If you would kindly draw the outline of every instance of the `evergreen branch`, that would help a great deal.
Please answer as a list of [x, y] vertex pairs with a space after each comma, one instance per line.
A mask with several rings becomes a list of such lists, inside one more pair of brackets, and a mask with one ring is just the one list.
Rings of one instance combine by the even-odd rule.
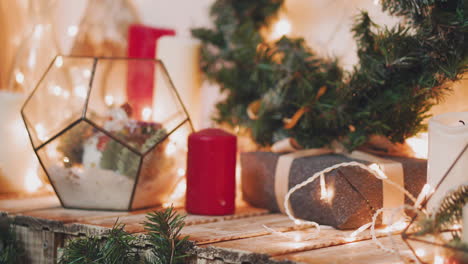
[[[303, 40], [285, 37], [274, 43], [268, 43], [260, 33], [261, 27], [267, 26], [276, 14], [282, 1], [269, 0], [255, 1], [217, 0], [211, 11], [215, 24], [214, 29], [196, 29], [191, 32], [202, 42], [201, 67], [207, 78], [218, 83], [228, 97], [216, 105], [218, 112], [215, 118], [216, 122], [249, 128], [256, 142], [262, 145], [270, 145], [285, 137], [292, 137], [305, 148], [326, 146], [335, 140], [345, 143], [350, 150], [365, 143], [371, 135], [382, 135], [394, 142], [401, 142], [426, 128], [424, 121], [428, 116], [428, 111], [450, 91], [446, 82], [457, 81], [468, 69], [468, 47], [466, 43], [468, 28], [468, 3], [463, 0], [382, 0], [383, 10], [395, 15], [404, 17], [406, 22], [391, 28], [380, 27], [372, 21], [366, 12], [362, 12], [356, 19], [352, 30], [357, 43], [359, 62], [351, 73], [344, 73], [336, 60], [329, 60], [318, 57], [308, 48]], [[308, 109], [292, 129], [284, 129], [283, 120], [289, 118], [300, 109]], [[245, 113], [250, 104], [259, 101], [261, 105], [257, 118], [253, 120]], [[328, 92], [317, 102], [313, 100], [324, 85]], [[260, 10], [271, 10], [258, 16], [251, 16]]]
[[184, 222], [185, 216], [178, 215], [172, 206], [171, 207], [161, 212], [156, 211], [148, 214], [147, 219], [144, 224], [145, 228], [148, 232], [150, 243], [154, 246], [152, 249], [152, 256], [147, 262], [153, 264], [171, 264], [184, 263], [184, 259], [187, 257], [186, 252], [188, 248], [187, 237], [180, 238], [180, 233], [185, 224]]
[[[188, 237], [180, 238], [180, 232], [184, 225], [185, 216], [178, 215], [172, 206], [161, 212], [155, 212], [147, 214], [147, 221], [144, 223], [145, 229], [148, 233], [148, 242], [152, 245], [151, 252], [151, 256], [144, 258], [140, 257], [140, 252], [137, 248], [136, 238], [123, 230], [125, 226], [116, 223], [114, 226], [104, 238], [92, 237], [80, 238], [69, 241], [62, 250], [62, 256], [59, 261], [59, 264], [151, 264], [170, 264], [185, 263], [186, 253], [189, 248]], [[7, 262], [4, 264], [9, 264], [13, 262]]]
[[101, 239], [97, 237], [92, 237], [80, 238], [69, 241], [66, 247], [62, 250], [63, 254], [58, 264], [86, 264], [90, 263], [97, 264], [134, 264], [141, 263], [141, 261], [135, 246], [136, 238], [123, 230], [125, 226], [116, 224], [110, 231], [105, 239]]
[[[456, 190], [445, 197], [440, 206], [435, 216], [435, 220], [438, 226], [437, 230], [442, 230], [451, 228], [455, 224], [460, 224], [462, 219], [462, 210], [464, 206], [468, 201], [468, 185], [462, 185]], [[458, 231], [457, 236], [461, 235]]]
[[[460, 246], [461, 244], [460, 240], [461, 230], [453, 230], [453, 225], [460, 225], [462, 221], [462, 212], [463, 208], [468, 201], [468, 185], [463, 185], [446, 196], [441, 203], [436, 213], [432, 216], [422, 219], [419, 223], [419, 229], [416, 235], [423, 236], [423, 235], [432, 234], [434, 235], [449, 231], [452, 233], [452, 239], [447, 243]], [[468, 245], [464, 244], [463, 247], [467, 247]]]

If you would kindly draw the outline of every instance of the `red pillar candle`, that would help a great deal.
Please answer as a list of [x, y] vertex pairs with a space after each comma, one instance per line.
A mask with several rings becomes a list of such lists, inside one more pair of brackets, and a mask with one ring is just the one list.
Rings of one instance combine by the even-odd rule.
[[205, 129], [190, 135], [188, 141], [187, 178], [186, 211], [190, 213], [208, 215], [220, 215], [233, 214], [235, 210], [235, 180], [237, 137], [219, 129]]
[[[128, 65], [127, 95], [128, 103], [132, 106], [134, 118], [140, 120], [142, 119], [142, 115], [143, 109], [147, 108], [152, 109], [153, 103], [154, 65], [154, 63], [145, 61], [130, 61]], [[128, 30], [128, 58], [135, 58], [154, 59], [155, 57], [158, 39], [163, 36], [175, 36], [175, 31], [171, 29], [165, 29], [155, 28], [137, 24], [130, 26]]]

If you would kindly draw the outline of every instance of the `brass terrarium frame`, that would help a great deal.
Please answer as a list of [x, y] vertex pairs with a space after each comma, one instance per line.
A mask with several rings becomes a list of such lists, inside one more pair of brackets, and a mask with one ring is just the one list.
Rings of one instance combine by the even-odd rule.
[[[417, 253], [418, 249], [413, 246], [411, 242], [420, 244], [426, 247], [430, 247], [431, 250], [440, 249], [450, 250], [453, 252], [465, 254], [468, 256], [468, 249], [459, 248], [444, 244], [430, 241], [418, 238], [417, 233], [412, 227], [414, 226], [418, 219], [419, 213], [413, 216], [411, 221], [407, 227], [403, 231], [401, 235], [403, 240], [407, 245], [414, 255], [421, 263], [428, 264], [432, 263], [423, 260], [423, 256]], [[444, 174], [442, 178], [434, 188], [431, 194], [429, 194], [421, 204], [421, 208], [426, 207], [428, 203], [443, 183], [448, 177], [454, 168], [460, 161], [460, 160], [467, 152], [468, 148], [468, 144], [466, 144], [462, 151], [458, 155], [454, 161]], [[445, 230], [441, 233], [447, 233], [458, 230]]]
[[[57, 189], [47, 168], [40, 156], [39, 151], [52, 142], [64, 134], [78, 125], [84, 123], [113, 140], [117, 142], [139, 157], [139, 164], [129, 200], [127, 210], [141, 209], [154, 207], [154, 205], [134, 208], [133, 205], [137, 187], [140, 179], [142, 167], [146, 156], [175, 132], [182, 127], [186, 126], [190, 132], [194, 131], [193, 125], [188, 112], [168, 73], [166, 68], [161, 60], [153, 59], [136, 58], [104, 57], [70, 56], [57, 55], [50, 64], [38, 83], [26, 100], [21, 110], [23, 121], [27, 129], [29, 137], [35, 153], [51, 184], [60, 201], [61, 205], [65, 208], [78, 209], [83, 209], [83, 208], [72, 206], [67, 206]], [[117, 61], [139, 61], [147, 63], [152, 63], [161, 69], [168, 86], [178, 102], [181, 108], [182, 113], [184, 117], [181, 122], [176, 125], [155, 144], [145, 151], [140, 150], [130, 145], [120, 138], [106, 130], [103, 126], [98, 124], [89, 118], [88, 113], [91, 93], [93, 89], [93, 83], [96, 73], [97, 64], [100, 60]], [[25, 110], [53, 66], [60, 59], [91, 59], [93, 60], [89, 82], [87, 86], [86, 98], [84, 100], [83, 110], [79, 118], [69, 124], [49, 138], [37, 146], [36, 145], [33, 138], [38, 136], [33, 134], [37, 134], [29, 120]], [[103, 208], [91, 208], [94, 210], [101, 210], [122, 211], [122, 209]]]

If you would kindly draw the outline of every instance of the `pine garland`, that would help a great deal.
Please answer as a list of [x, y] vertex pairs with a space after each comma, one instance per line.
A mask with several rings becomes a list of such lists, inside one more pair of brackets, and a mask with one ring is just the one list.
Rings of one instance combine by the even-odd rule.
[[[401, 142], [426, 128], [423, 122], [432, 106], [441, 100], [449, 89], [449, 83], [458, 80], [467, 69], [468, 57], [468, 46], [465, 42], [468, 36], [468, 2], [463, 0], [430, 0], [418, 1], [396, 0], [382, 0], [382, 9], [393, 15], [403, 17], [405, 22], [393, 28], [380, 27], [373, 22], [365, 11], [357, 16], [353, 31], [358, 47], [359, 62], [351, 72], [344, 72], [335, 59], [320, 58], [309, 49], [303, 39], [284, 37], [273, 43], [268, 43], [261, 34], [278, 12], [284, 1], [280, 0], [251, 1], [247, 0], [217, 0], [210, 11], [215, 25], [214, 29], [198, 28], [192, 30], [192, 35], [203, 42], [201, 53], [201, 68], [208, 79], [219, 84], [222, 91], [227, 93], [228, 97], [217, 105], [218, 112], [215, 118], [216, 122], [249, 128], [256, 142], [262, 145], [268, 145], [290, 136], [305, 148], [326, 146], [335, 140], [343, 142], [351, 149], [358, 147], [366, 142], [371, 135], [382, 135], [394, 142]], [[254, 103], [260, 105], [256, 118], [248, 117], [247, 110]], [[284, 123], [296, 115], [298, 122], [290, 128]]]
[[89, 263], [98, 264], [174, 264], [183, 263], [188, 256], [187, 252], [190, 247], [186, 237], [180, 238], [180, 232], [184, 225], [185, 216], [180, 216], [175, 212], [173, 207], [169, 207], [165, 211], [149, 213], [147, 217], [147, 221], [144, 223], [145, 229], [148, 233], [148, 242], [152, 247], [150, 256], [145, 258], [141, 257], [141, 252], [137, 249], [137, 238], [123, 231], [126, 225], [116, 224], [105, 238], [91, 237], [81, 238], [70, 241], [63, 250], [62, 256], [58, 264], [87, 264]]
[[141, 263], [138, 253], [134, 248], [136, 238], [132, 236], [124, 231], [124, 225], [115, 225], [109, 233], [107, 238], [103, 241], [96, 237], [88, 237], [71, 240], [63, 250], [63, 254], [58, 264], [84, 263], [107, 264], [124, 264]]
[[468, 201], [468, 185], [463, 185], [446, 196], [441, 203], [439, 208], [435, 214], [420, 221], [419, 225], [420, 229], [416, 234], [420, 236], [428, 234], [439, 234], [442, 232], [450, 231], [452, 234], [452, 238], [447, 244], [463, 246], [468, 249], [468, 245], [464, 244], [460, 241], [461, 231], [459, 230], [453, 230], [453, 225], [460, 225], [462, 221], [462, 210], [464, 206]]

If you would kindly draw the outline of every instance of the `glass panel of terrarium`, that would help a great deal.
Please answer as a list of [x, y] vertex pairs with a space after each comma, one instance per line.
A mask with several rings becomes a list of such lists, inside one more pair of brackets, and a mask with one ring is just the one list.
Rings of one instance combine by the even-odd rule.
[[188, 115], [184, 108], [183, 104], [177, 91], [177, 87], [174, 86], [169, 73], [167, 71], [162, 61], [158, 61], [157, 67], [155, 69], [155, 85], [153, 97], [153, 106], [152, 119], [157, 122], [162, 124], [169, 131], [175, 128], [184, 122], [188, 117]]
[[48, 141], [68, 126], [82, 117], [89, 88], [92, 67], [93, 63], [93, 59], [82, 59], [58, 56], [52, 63], [43, 78], [38, 85], [27, 101], [23, 110], [23, 114], [35, 148]]
[[140, 173], [136, 185], [135, 191], [133, 196], [131, 209], [137, 209], [150, 207], [166, 203], [171, 203], [176, 204], [181, 203], [185, 193], [185, 177], [187, 149], [187, 143], [188, 135], [193, 131], [190, 122], [186, 121], [183, 125], [179, 127], [163, 141], [150, 150], [144, 157]]
[[[177, 97], [173, 95], [174, 90], [167, 78], [163, 75], [154, 76], [154, 71], [160, 67], [157, 61], [149, 59], [108, 59], [98, 59], [95, 72], [86, 116], [92, 122], [120, 141], [142, 154], [159, 142], [166, 135], [183, 123], [187, 118]], [[163, 97], [165, 117], [169, 121], [161, 122], [154, 119], [152, 106], [155, 92], [157, 97]], [[162, 79], [155, 86], [154, 78]]]
[[410, 249], [417, 258], [423, 263], [444, 263], [444, 262], [439, 260], [443, 260], [442, 255], [443, 248], [439, 247], [432, 243], [432, 241], [426, 240], [422, 240], [409, 238], [406, 241]]
[[100, 132], [84, 121], [81, 121], [38, 151], [38, 155], [54, 187], [64, 206], [70, 208], [95, 209], [122, 210], [128, 210], [131, 195], [141, 159], [142, 158], [111, 138]]

